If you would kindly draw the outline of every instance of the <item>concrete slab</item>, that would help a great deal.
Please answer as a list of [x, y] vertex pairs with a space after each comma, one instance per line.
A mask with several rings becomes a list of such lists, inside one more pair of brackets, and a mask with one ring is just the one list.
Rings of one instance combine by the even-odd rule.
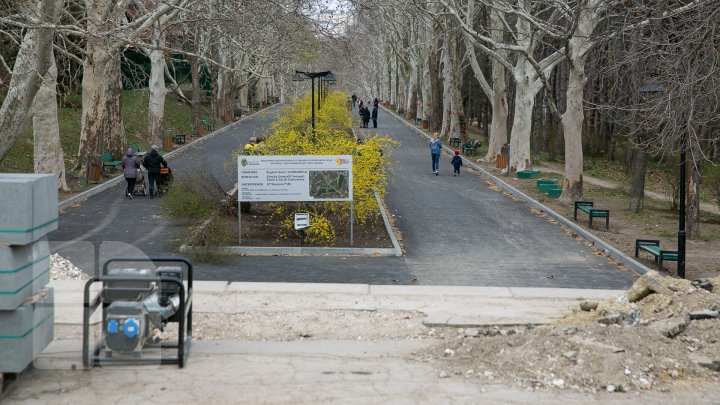
[[509, 287], [510, 292], [513, 297], [524, 298], [524, 297], [541, 298], [562, 298], [582, 300], [583, 299], [597, 299], [602, 300], [623, 294], [625, 290], [584, 289], [546, 288], [510, 287]]
[[351, 284], [329, 283], [263, 283], [241, 282], [235, 282], [227, 284], [227, 291], [267, 292], [304, 293], [325, 293], [348, 294], [367, 294], [369, 291], [369, 286], [365, 284]]
[[443, 286], [402, 286], [374, 285], [370, 287], [370, 293], [378, 295], [465, 295], [491, 297], [511, 297], [512, 295], [507, 287], [473, 287]]

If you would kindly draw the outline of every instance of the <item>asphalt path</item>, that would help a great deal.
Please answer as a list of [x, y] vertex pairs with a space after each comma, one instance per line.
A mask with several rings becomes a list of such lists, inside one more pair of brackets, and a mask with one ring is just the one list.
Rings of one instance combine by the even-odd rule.
[[[622, 271], [565, 233], [556, 225], [531, 213], [528, 206], [492, 189], [475, 173], [464, 170], [459, 177], [453, 177], [449, 156], [442, 156], [439, 176], [432, 175], [427, 140], [394, 116], [381, 109], [378, 130], [365, 130], [368, 135], [379, 133], [397, 140], [402, 144], [392, 151], [392, 173], [386, 202], [402, 235], [404, 257], [268, 256], [234, 256], [220, 264], [196, 263], [195, 278], [199, 280], [389, 284], [498, 286], [588, 288], [627, 288], [635, 278], [630, 273]], [[189, 232], [185, 225], [161, 216], [159, 200], [140, 197], [130, 200], [123, 198], [124, 184], [112, 188], [64, 211], [60, 218], [59, 229], [50, 235], [51, 247], [91, 274], [96, 257], [103, 259], [118, 255], [177, 255], [178, 240]], [[279, 107], [273, 107], [266, 112], [249, 117], [169, 161], [177, 179], [190, 173], [212, 173], [227, 190], [235, 184], [237, 173], [232, 153], [271, 124]]]

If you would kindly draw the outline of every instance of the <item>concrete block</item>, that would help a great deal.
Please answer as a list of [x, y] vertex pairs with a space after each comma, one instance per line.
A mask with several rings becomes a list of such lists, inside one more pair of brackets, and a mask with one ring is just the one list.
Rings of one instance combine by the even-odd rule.
[[46, 288], [36, 294], [14, 311], [0, 311], [0, 373], [18, 373], [27, 368], [46, 346], [52, 341], [54, 333], [54, 324], [53, 319], [54, 315], [53, 294], [52, 288]]
[[50, 277], [50, 254], [49, 247], [46, 237], [27, 245], [0, 245], [0, 311], [11, 311], [15, 310], [36, 293], [49, 283]]
[[49, 174], [13, 174], [1, 173], [0, 178], [0, 193], [3, 197], [3, 210], [0, 210], [0, 244], [17, 245], [23, 245], [28, 244], [44, 236], [58, 227], [58, 204], [57, 181], [55, 175]]

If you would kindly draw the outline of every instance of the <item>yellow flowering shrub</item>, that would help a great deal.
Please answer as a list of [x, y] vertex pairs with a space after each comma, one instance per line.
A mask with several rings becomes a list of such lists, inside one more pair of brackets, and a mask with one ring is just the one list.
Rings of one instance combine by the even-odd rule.
[[[391, 149], [398, 143], [387, 137], [373, 136], [358, 146], [352, 135], [354, 121], [347, 108], [347, 95], [340, 92], [330, 92], [322, 101], [320, 110], [315, 110], [315, 132], [311, 128], [311, 99], [309, 95], [288, 105], [265, 137], [263, 144], [263, 153], [267, 155], [353, 155], [353, 188], [354, 220], [356, 224], [364, 224], [375, 219], [378, 207], [374, 192], [383, 198], [386, 192], [388, 170], [390, 163]], [[283, 237], [293, 232], [294, 212], [309, 212], [311, 217], [311, 227], [306, 230], [308, 243], [321, 244], [333, 242], [336, 236], [335, 226], [349, 226], [349, 202], [299, 202], [291, 206], [277, 204], [274, 217], [284, 226]]]

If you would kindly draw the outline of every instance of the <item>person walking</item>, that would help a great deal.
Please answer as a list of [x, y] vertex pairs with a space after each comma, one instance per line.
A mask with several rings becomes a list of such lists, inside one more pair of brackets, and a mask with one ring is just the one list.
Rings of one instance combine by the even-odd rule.
[[142, 165], [147, 169], [148, 175], [148, 180], [149, 194], [151, 199], [154, 198], [155, 187], [158, 183], [158, 178], [159, 180], [161, 166], [167, 168], [168, 166], [166, 161], [158, 152], [158, 145], [151, 145], [151, 151], [144, 157]]
[[127, 183], [126, 194], [126, 198], [132, 199], [134, 194], [135, 186], [137, 178], [137, 169], [141, 167], [136, 157], [132, 148], [128, 148], [126, 155], [122, 158], [122, 165], [124, 177]]
[[374, 108], [378, 108], [379, 104], [379, 102], [378, 98], [374, 98], [373, 105]]
[[433, 174], [439, 175], [439, 165], [440, 155], [442, 151], [442, 144], [439, 138], [439, 134], [440, 133], [436, 132], [432, 134], [432, 138], [429, 142], [429, 146], [431, 154]]
[[460, 173], [460, 167], [463, 166], [462, 158], [458, 155], [460, 155], [460, 151], [459, 150], [455, 150], [455, 156], [453, 156], [451, 163], [453, 166], [454, 170], [453, 175], [457, 177]]
[[374, 106], [372, 112], [371, 116], [373, 123], [373, 128], [377, 128], [377, 124], [378, 108], [377, 106]]
[[354, 110], [357, 101], [357, 97], [355, 93], [353, 93], [351, 97], [352, 101], [352, 107]]
[[363, 126], [364, 128], [368, 128], [371, 114], [368, 107], [366, 106], [364, 107], [363, 116]]

